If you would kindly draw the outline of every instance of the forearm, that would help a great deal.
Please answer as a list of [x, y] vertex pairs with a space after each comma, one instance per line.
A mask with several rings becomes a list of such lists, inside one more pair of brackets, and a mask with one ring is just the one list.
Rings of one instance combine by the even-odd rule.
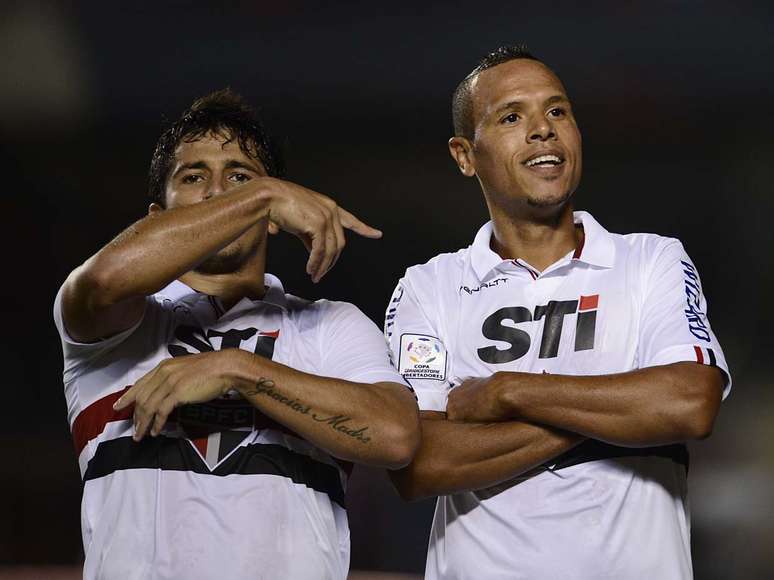
[[559, 428], [613, 444], [632, 447], [662, 445], [705, 437], [710, 433], [719, 406], [722, 389], [721, 373], [716, 369], [692, 363], [677, 363], [617, 374], [597, 376], [533, 375], [525, 380], [523, 375], [515, 378], [509, 386], [508, 373], [504, 373], [503, 397], [509, 410], [507, 416]]
[[394, 383], [361, 384], [304, 373], [255, 355], [239, 353], [239, 359], [234, 369], [237, 379], [235, 386], [241, 395], [264, 413], [337, 458], [392, 469], [404, 466], [411, 460], [419, 441], [419, 423], [416, 405], [410, 392], [402, 386]]
[[83, 284], [91, 286], [98, 306], [107, 306], [132, 297], [151, 295], [230, 243], [268, 214], [271, 178], [260, 178], [228, 192], [192, 205], [155, 212], [133, 224], [83, 264], [76, 272]]
[[421, 423], [422, 431], [421, 443], [412, 463], [402, 470], [390, 473], [393, 482], [403, 498], [411, 500], [489, 487], [521, 475], [560, 455], [580, 443], [584, 438], [577, 435], [546, 427], [515, 421], [496, 423], [470, 423], [450, 421], [443, 419], [423, 419]]

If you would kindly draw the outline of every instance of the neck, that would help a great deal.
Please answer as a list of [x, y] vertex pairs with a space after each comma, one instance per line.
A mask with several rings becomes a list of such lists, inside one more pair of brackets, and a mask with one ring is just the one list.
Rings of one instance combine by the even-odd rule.
[[236, 272], [223, 274], [205, 274], [195, 271], [190, 271], [180, 277], [180, 281], [200, 292], [213, 296], [218, 297], [226, 310], [232, 307], [244, 297], [254, 300], [259, 300], [263, 298], [266, 290], [264, 284], [265, 263], [264, 259], [254, 259], [247, 263]]
[[522, 259], [540, 271], [542, 271], [579, 246], [582, 242], [584, 234], [583, 229], [574, 225], [572, 206], [568, 203], [563, 206], [560, 213], [544, 218], [537, 219], [533, 216], [516, 216], [497, 211], [490, 211], [493, 222], [493, 234], [490, 244], [491, 248], [504, 259]]

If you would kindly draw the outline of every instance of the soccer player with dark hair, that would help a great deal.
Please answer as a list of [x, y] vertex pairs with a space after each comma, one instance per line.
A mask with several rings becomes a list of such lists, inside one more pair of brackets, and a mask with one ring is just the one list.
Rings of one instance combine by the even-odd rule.
[[344, 229], [373, 239], [382, 235], [325, 196], [281, 179], [282, 161], [256, 116], [238, 95], [226, 89], [198, 100], [161, 136], [150, 167], [150, 211], [71, 273], [56, 296], [53, 315], [62, 340], [67, 408], [83, 478], [82, 529], [85, 553], [84, 579], [345, 579], [349, 563], [349, 533], [343, 501], [351, 461], [394, 469], [408, 464], [418, 444], [419, 422], [414, 396], [390, 364], [381, 331], [352, 305], [324, 300], [310, 302], [285, 293], [278, 279], [264, 272], [268, 231], [285, 230], [300, 238], [310, 251], [307, 271], [316, 282], [331, 268], [345, 244]]
[[697, 270], [678, 240], [651, 234], [616, 235], [605, 230], [588, 212], [574, 211], [572, 198], [581, 178], [581, 137], [565, 88], [554, 72], [522, 47], [504, 47], [489, 55], [460, 83], [453, 96], [454, 137], [449, 140], [450, 153], [463, 175], [478, 178], [491, 218], [479, 231], [470, 246], [407, 269], [388, 306], [385, 329], [397, 367], [415, 389], [421, 411], [422, 443], [411, 465], [392, 474], [396, 485], [406, 499], [439, 496], [429, 546], [425, 577], [429, 580], [527, 579], [598, 580], [686, 579], [692, 577], [686, 483], [687, 461], [686, 441], [708, 437], [731, 382], [727, 364], [707, 319], [707, 307]]

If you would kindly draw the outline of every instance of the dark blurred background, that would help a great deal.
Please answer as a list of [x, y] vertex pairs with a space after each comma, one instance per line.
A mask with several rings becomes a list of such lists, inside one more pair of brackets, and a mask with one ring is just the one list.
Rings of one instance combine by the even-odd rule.
[[[301, 2], [55, 2], [5, 0], [0, 7], [0, 148], [3, 262], [2, 305], [7, 326], [2, 339], [3, 380], [0, 491], [0, 566], [78, 564], [82, 556], [79, 515], [80, 479], [69, 433], [61, 381], [61, 352], [50, 313], [54, 294], [68, 272], [146, 210], [146, 170], [164, 118], [175, 118], [196, 96], [229, 85], [260, 107], [273, 131], [282, 137], [291, 179], [329, 195], [386, 233], [383, 241], [351, 240], [337, 267], [317, 286], [304, 275], [305, 250], [293, 237], [272, 238], [269, 266], [290, 292], [310, 298], [329, 297], [354, 302], [380, 325], [388, 296], [406, 267], [468, 244], [487, 215], [476, 182], [462, 178], [447, 154], [451, 91], [482, 55], [504, 43], [524, 42], [559, 73], [571, 94], [584, 138], [585, 173], [575, 202], [613, 232], [645, 231], [680, 237], [701, 271], [712, 324], [726, 351], [736, 383], [709, 440], [693, 445], [690, 476], [695, 570], [697, 579], [774, 578], [774, 419], [772, 312], [766, 297], [774, 290], [771, 261], [774, 238], [770, 221], [774, 198], [771, 182], [774, 126], [774, 27], [767, 3], [673, 2], [462, 3], [364, 4]], [[421, 572], [433, 503], [402, 504], [379, 471], [359, 470], [349, 486], [354, 569]]]

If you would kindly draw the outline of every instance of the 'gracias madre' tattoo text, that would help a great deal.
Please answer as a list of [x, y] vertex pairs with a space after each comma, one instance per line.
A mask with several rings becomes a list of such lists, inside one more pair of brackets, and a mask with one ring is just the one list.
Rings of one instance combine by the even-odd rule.
[[325, 416], [318, 413], [310, 406], [295, 398], [287, 397], [277, 390], [274, 381], [261, 377], [257, 382], [254, 388], [243, 393], [248, 396], [257, 395], [266, 396], [273, 399], [300, 414], [308, 416], [316, 422], [328, 424], [334, 430], [366, 444], [372, 439], [366, 435], [369, 426], [356, 428], [349, 425], [351, 417], [344, 415]]

